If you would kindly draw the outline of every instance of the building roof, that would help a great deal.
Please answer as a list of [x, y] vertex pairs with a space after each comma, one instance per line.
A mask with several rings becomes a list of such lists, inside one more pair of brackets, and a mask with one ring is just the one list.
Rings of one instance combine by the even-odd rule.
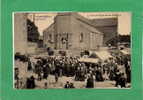
[[98, 33], [103, 33], [101, 31], [97, 29], [97, 27], [101, 27], [105, 26], [103, 27], [108, 26], [117, 26], [118, 22], [117, 18], [116, 17], [112, 18], [106, 18], [98, 19], [100, 18], [96, 19], [88, 19], [82, 16], [75, 12], [69, 12], [65, 13], [58, 13], [57, 16], [59, 16], [70, 15], [74, 17], [78, 20], [92, 27], [96, 28], [96, 31], [98, 31]]
[[82, 16], [75, 12], [69, 12], [67, 13], [58, 13], [57, 16], [60, 16], [69, 15], [73, 16], [77, 19], [89, 25], [94, 27], [101, 26], [117, 26], [118, 22], [117, 17], [111, 18], [104, 18], [92, 19], [88, 19]]
[[[76, 13], [74, 13], [73, 16], [78, 20], [94, 28], [95, 29], [96, 29], [97, 34], [98, 33], [103, 33], [97, 29], [96, 28], [92, 22], [91, 24], [91, 21], [84, 17]], [[94, 31], [95, 31], [96, 30], [94, 30]]]
[[97, 27], [102, 26], [117, 26], [118, 22], [117, 18], [105, 18], [103, 19], [94, 19], [90, 20], [92, 24], [95, 24], [93, 25]]
[[[55, 16], [57, 17], [58, 16], [63, 16], [68, 15], [72, 16], [78, 20], [94, 28], [96, 28], [96, 32], [98, 33], [102, 33], [100, 30], [99, 31], [97, 27], [104, 26], [117, 26], [118, 21], [117, 18], [106, 18], [102, 19], [104, 18], [100, 19], [88, 19], [82, 16], [75, 12], [67, 12], [65, 13], [59, 13]], [[45, 32], [47, 30], [55, 24], [53, 22], [49, 27], [44, 30]]]

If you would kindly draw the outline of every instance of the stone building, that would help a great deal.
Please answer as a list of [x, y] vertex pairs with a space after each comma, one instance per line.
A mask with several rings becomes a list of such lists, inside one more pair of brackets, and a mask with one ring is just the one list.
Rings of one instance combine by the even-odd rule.
[[84, 50], [90, 50], [88, 51], [96, 50], [105, 45], [107, 43], [105, 42], [109, 40], [112, 38], [117, 35], [117, 18], [113, 19], [104, 19], [90, 20], [76, 13], [58, 13], [56, 17], [54, 19], [54, 23], [53, 23], [47, 28], [43, 31], [43, 35], [44, 39], [43, 39], [45, 47], [50, 47], [54, 49], [61, 50], [67, 50], [76, 51], [80, 52]]
[[[36, 26], [35, 26], [33, 22], [28, 22], [27, 16], [28, 18], [28, 13], [14, 13], [14, 53], [18, 53], [16, 52], [23, 54], [35, 54], [36, 52], [37, 46], [37, 42], [39, 38], [39, 35], [37, 31], [38, 30]], [[29, 33], [30, 31], [28, 29], [30, 24], [31, 28], [32, 26], [32, 31], [33, 32]], [[31, 39], [31, 41], [28, 40]], [[33, 28], [34, 26], [34, 30]]]
[[103, 19], [95, 19], [91, 20], [92, 23], [92, 25], [93, 23], [96, 28], [97, 29], [101, 32], [103, 33], [103, 44], [104, 46], [109, 45], [107, 44], [111, 42], [110, 41], [116, 37], [117, 37], [117, 35], [118, 31], [117, 33], [118, 28], [117, 30], [118, 26], [117, 28], [118, 22], [117, 18], [105, 18]]
[[18, 52], [22, 54], [25, 54], [27, 51], [27, 26], [26, 28], [27, 24], [27, 14], [25, 13], [14, 13], [14, 53]]

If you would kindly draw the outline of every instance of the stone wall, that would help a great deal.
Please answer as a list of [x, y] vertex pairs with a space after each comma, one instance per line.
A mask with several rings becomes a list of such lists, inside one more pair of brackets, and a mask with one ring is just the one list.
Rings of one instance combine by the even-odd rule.
[[25, 54], [27, 51], [27, 31], [26, 24], [27, 14], [23, 13], [14, 13], [14, 34], [13, 32], [14, 36], [14, 39], [13, 37], [14, 41], [14, 53], [19, 52], [22, 54]]

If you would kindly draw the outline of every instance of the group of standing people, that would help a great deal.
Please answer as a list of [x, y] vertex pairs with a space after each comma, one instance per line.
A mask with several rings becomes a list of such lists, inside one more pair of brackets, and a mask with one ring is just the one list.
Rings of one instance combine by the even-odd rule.
[[[37, 76], [37, 80], [40, 81], [43, 79], [48, 79], [49, 74], [54, 75], [55, 79], [55, 82], [58, 82], [59, 77], [65, 76], [68, 77], [74, 77], [74, 80], [77, 81], [86, 81], [86, 88], [94, 88], [94, 83], [100, 81], [104, 81], [109, 80], [114, 81], [116, 82], [115, 86], [118, 87], [116, 86], [126, 87], [126, 83], [129, 82], [130, 82], [130, 74], [131, 70], [130, 66], [130, 62], [127, 58], [124, 62], [118, 60], [121, 60], [117, 58], [115, 59], [111, 58], [105, 61], [100, 61], [97, 63], [91, 63], [81, 62], [77, 59], [79, 59], [79, 57], [70, 57], [62, 56], [60, 57], [51, 57], [43, 58], [45, 57], [34, 58], [38, 60], [35, 62], [33, 62], [29, 57], [28, 62], [27, 70], [30, 71], [34, 72]], [[30, 88], [28, 89], [34, 88], [36, 87], [35, 80], [36, 79], [34, 76], [30, 76], [32, 77], [27, 78], [26, 84], [26, 88]], [[76, 87], [68, 82], [67, 82], [64, 87], [65, 88], [74, 88]], [[16, 77], [19, 75], [15, 74], [18, 75], [14, 77]]]

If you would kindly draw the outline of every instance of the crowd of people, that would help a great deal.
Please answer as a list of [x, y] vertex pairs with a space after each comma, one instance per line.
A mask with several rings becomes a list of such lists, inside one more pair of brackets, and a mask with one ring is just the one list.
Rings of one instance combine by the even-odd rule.
[[[53, 57], [48, 56], [50, 57], [43, 57], [33, 58], [36, 59], [36, 62], [33, 62], [30, 57], [28, 57], [27, 64], [27, 71], [31, 71], [37, 75], [39, 77], [36, 77], [32, 76], [27, 78], [25, 88], [30, 89], [34, 89], [36, 86], [35, 80], [41, 81], [41, 80], [45, 79], [47, 80], [49, 75], [53, 75], [55, 78], [55, 83], [57, 83], [60, 77], [66, 76], [67, 77], [74, 77], [74, 80], [77, 81], [86, 81], [85, 89], [86, 88], [94, 88], [94, 83], [100, 81], [100, 82], [108, 80], [113, 81], [115, 81], [115, 87], [119, 87], [118, 86], [127, 88], [126, 87], [126, 84], [131, 82], [131, 71], [130, 60], [125, 57], [118, 57], [110, 58], [104, 61], [100, 61], [99, 59], [98, 63], [82, 62], [78, 60], [81, 58], [77, 57], [69, 57], [65, 56]], [[67, 81], [63, 87], [64, 88], [75, 88], [74, 84]], [[18, 70], [21, 70], [17, 68], [16, 67], [15, 76], [15, 80], [18, 82], [19, 77]], [[45, 83], [45, 86], [47, 86], [47, 83]], [[18, 58], [17, 56], [16, 61]]]

